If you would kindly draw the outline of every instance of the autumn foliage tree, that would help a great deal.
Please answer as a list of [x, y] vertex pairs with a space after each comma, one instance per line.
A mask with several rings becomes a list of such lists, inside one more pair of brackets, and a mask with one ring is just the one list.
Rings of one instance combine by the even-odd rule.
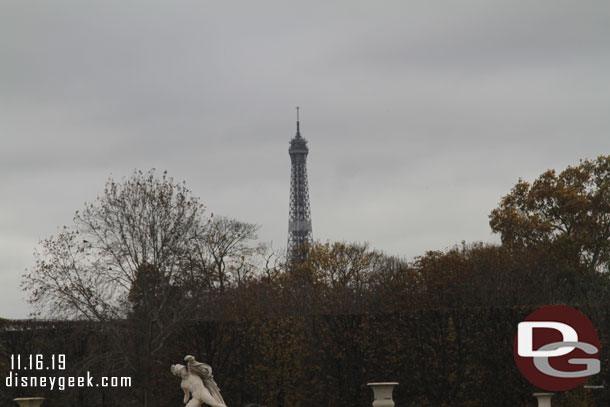
[[518, 246], [544, 246], [552, 249], [552, 255], [562, 259], [569, 264], [581, 266], [590, 273], [597, 271], [607, 271], [610, 260], [610, 156], [601, 156], [594, 160], [582, 160], [578, 166], [569, 167], [558, 174], [552, 169], [541, 174], [532, 184], [520, 179], [509, 194], [503, 197], [499, 207], [492, 211], [490, 217], [490, 225], [493, 231], [500, 234], [503, 245]]

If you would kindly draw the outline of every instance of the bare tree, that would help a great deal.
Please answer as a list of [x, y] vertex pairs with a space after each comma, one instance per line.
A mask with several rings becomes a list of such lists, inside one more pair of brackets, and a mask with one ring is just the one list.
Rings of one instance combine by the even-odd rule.
[[42, 241], [42, 250], [35, 253], [35, 267], [24, 274], [22, 288], [30, 293], [30, 301], [42, 315], [49, 317], [94, 319], [102, 321], [126, 317], [129, 310], [128, 295], [138, 277], [138, 270], [146, 264], [162, 273], [164, 281], [171, 285], [181, 271], [181, 263], [207, 222], [203, 219], [204, 207], [183, 184], [177, 184], [164, 173], [160, 179], [155, 177], [154, 170], [147, 173], [137, 172], [120, 184], [111, 179], [107, 182], [104, 194], [93, 203], [87, 204], [82, 212], [76, 212], [73, 227], [64, 227], [58, 235]]
[[[30, 294], [29, 300], [36, 308], [39, 315], [51, 318], [97, 320], [116, 341], [114, 355], [104, 354], [105, 359], [114, 356], [141, 378], [145, 406], [150, 405], [151, 369], [172, 332], [187, 318], [194, 318], [191, 300], [201, 296], [198, 292], [206, 270], [210, 269], [209, 259], [213, 259], [213, 270], [217, 270], [222, 288], [227, 270], [237, 272], [240, 279], [247, 271], [247, 256], [251, 253], [245, 242], [255, 237], [256, 226], [224, 218], [216, 219], [204, 217], [204, 207], [183, 183], [176, 183], [164, 173], [158, 178], [153, 170], [146, 173], [138, 171], [122, 182], [108, 181], [103, 194], [93, 203], [87, 204], [82, 212], [76, 212], [73, 226], [63, 228], [58, 235], [42, 241], [42, 250], [35, 253], [35, 266], [24, 275], [21, 287]], [[193, 260], [198, 256], [203, 261], [193, 268]]]
[[261, 255], [265, 252], [263, 245], [252, 246], [250, 242], [257, 239], [257, 233], [259, 226], [224, 217], [215, 217], [207, 224], [204, 232], [198, 235], [196, 242], [196, 250], [200, 264], [208, 264], [208, 271], [212, 273], [211, 280], [218, 284], [218, 288], [222, 293], [230, 283], [242, 284], [255, 268], [254, 255]]

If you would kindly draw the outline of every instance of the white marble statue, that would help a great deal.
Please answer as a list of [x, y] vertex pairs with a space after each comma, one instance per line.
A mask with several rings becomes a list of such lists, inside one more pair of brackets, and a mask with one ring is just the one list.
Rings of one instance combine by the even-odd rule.
[[187, 366], [179, 364], [171, 365], [171, 373], [182, 378], [181, 387], [185, 393], [184, 402], [187, 407], [200, 407], [202, 403], [206, 404], [212, 407], [226, 407], [225, 403], [221, 395], [218, 387], [213, 378], [211, 366], [201, 362], [197, 362], [193, 356], [187, 355], [184, 360], [187, 362]]

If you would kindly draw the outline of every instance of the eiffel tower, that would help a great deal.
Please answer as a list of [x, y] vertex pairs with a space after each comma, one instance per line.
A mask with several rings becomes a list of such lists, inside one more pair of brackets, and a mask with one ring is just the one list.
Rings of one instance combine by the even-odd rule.
[[289, 149], [289, 153], [291, 160], [291, 177], [290, 194], [288, 235], [287, 255], [288, 265], [292, 267], [296, 264], [305, 260], [307, 248], [312, 244], [312, 228], [306, 163], [307, 157], [309, 151], [306, 140], [300, 135], [299, 107], [297, 107], [296, 135], [290, 142]]

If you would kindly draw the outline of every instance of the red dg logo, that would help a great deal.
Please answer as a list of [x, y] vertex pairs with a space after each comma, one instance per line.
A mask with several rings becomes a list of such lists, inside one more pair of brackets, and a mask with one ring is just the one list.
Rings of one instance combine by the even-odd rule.
[[583, 383], [589, 376], [599, 373], [600, 369], [599, 354], [599, 341], [595, 328], [589, 319], [582, 313], [568, 306], [547, 306], [539, 309], [530, 314], [523, 322], [519, 323], [513, 346], [514, 357], [517, 365], [522, 374], [534, 385], [541, 389], [552, 391], [559, 391], [571, 389]]

